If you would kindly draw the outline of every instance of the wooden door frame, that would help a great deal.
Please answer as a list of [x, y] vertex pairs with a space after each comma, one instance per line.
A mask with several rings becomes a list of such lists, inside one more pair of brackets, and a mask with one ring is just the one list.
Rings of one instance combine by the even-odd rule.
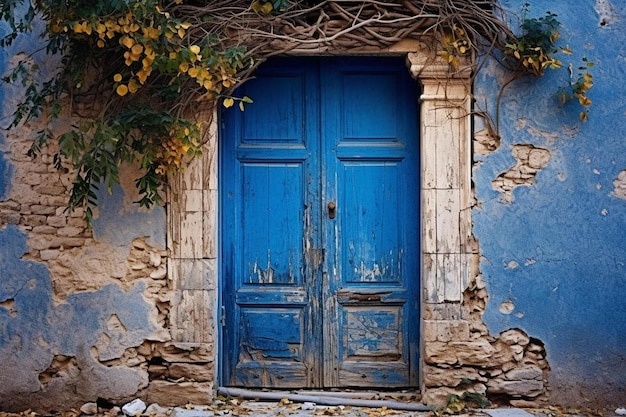
[[[376, 55], [406, 55], [409, 73], [423, 86], [420, 101], [421, 179], [422, 253], [421, 278], [420, 350], [422, 359], [429, 344], [438, 342], [426, 329], [436, 328], [438, 323], [461, 317], [461, 305], [464, 290], [475, 273], [477, 250], [471, 235], [471, 76], [470, 64], [454, 69], [441, 58], [433, 46], [415, 42], [405, 42]], [[168, 221], [167, 243], [170, 254], [168, 261], [168, 280], [173, 293], [169, 318], [173, 342], [180, 348], [200, 349], [214, 360], [206, 366], [211, 367], [214, 374], [214, 388], [219, 385], [219, 356], [221, 312], [220, 298], [218, 194], [218, 122], [216, 109], [205, 109], [202, 119], [207, 120], [203, 157], [192, 159], [182, 172], [171, 177], [169, 182], [167, 211]], [[420, 376], [424, 367], [420, 364]]]

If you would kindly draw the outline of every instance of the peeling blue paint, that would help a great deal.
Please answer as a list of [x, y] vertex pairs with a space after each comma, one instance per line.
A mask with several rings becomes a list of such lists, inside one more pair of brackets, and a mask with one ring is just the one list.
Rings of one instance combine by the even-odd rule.
[[[42, 263], [21, 259], [27, 250], [26, 241], [27, 236], [15, 226], [8, 226], [0, 230], [0, 308], [0, 355], [3, 359], [3, 365], [0, 369], [0, 381], [13, 381], [9, 384], [0, 384], [0, 408], [10, 403], [11, 393], [28, 393], [33, 398], [39, 395], [45, 397], [51, 393], [39, 381], [39, 375], [49, 367], [55, 355], [75, 357], [89, 366], [81, 368], [82, 375], [74, 379], [102, 378], [108, 372], [112, 380], [122, 375], [125, 379], [123, 383], [99, 386], [97, 381], [92, 381], [90, 386], [77, 389], [77, 395], [87, 397], [96, 394], [88, 390], [96, 387], [113, 397], [133, 395], [135, 391], [117, 392], [129, 383], [136, 391], [147, 378], [145, 370], [103, 366], [97, 360], [107, 360], [120, 357], [126, 349], [140, 345], [144, 340], [153, 338], [159, 330], [150, 318], [150, 306], [143, 298], [142, 293], [146, 283], [138, 282], [127, 291], [114, 284], [104, 286], [96, 291], [71, 294], [58, 306], [54, 304], [50, 273]], [[114, 316], [121, 324], [121, 328], [107, 328], [107, 322]], [[98, 358], [93, 358], [90, 349], [95, 346], [99, 346]], [[103, 346], [98, 341], [104, 334], [108, 343]]]
[[[626, 72], [626, 32], [624, 28], [626, 5], [622, 2], [613, 2], [613, 23], [601, 25], [592, 1], [581, 2], [574, 10], [569, 3], [537, 0], [531, 2], [531, 16], [540, 16], [547, 10], [556, 13], [562, 24], [562, 41], [575, 51], [574, 56], [562, 56], [564, 63], [572, 62], [575, 70], [584, 55], [597, 64], [592, 70], [595, 85], [589, 94], [593, 102], [588, 123], [578, 122], [579, 109], [575, 104], [560, 108], [549, 94], [567, 82], [568, 69], [551, 72], [541, 79], [518, 80], [508, 87], [503, 97], [501, 112], [501, 147], [491, 154], [478, 158], [481, 162], [474, 168], [474, 181], [479, 207], [473, 211], [474, 233], [480, 243], [482, 272], [490, 296], [483, 319], [493, 334], [515, 326], [545, 343], [551, 369], [553, 394], [576, 396], [582, 390], [589, 399], [626, 392], [626, 209], [626, 201], [611, 195], [613, 181], [626, 166]], [[503, 204], [490, 182], [515, 163], [510, 150], [517, 143], [528, 143], [548, 149], [551, 153], [550, 164], [538, 172], [533, 186], [517, 187], [513, 192], [515, 199], [511, 204]], [[478, 105], [484, 97], [493, 110], [499, 87], [496, 67], [488, 66], [489, 70], [480, 74], [476, 86]], [[502, 1], [508, 10], [520, 10], [524, 1]], [[506, 302], [512, 302], [512, 311], [500, 307]]]

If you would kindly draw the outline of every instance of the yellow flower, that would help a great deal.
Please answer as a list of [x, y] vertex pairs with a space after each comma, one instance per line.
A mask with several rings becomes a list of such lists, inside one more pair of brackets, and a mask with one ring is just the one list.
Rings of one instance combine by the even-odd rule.
[[200, 47], [197, 45], [191, 45], [189, 48], [190, 51], [195, 54], [199, 54], [200, 50]]
[[114, 75], [113, 80], [116, 82], [120, 82], [123, 78], [121, 74], [119, 73], [118, 73]]

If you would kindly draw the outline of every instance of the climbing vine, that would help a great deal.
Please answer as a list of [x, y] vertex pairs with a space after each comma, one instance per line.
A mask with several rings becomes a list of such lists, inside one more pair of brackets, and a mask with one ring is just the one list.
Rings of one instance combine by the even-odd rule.
[[[200, 154], [204, 129], [197, 115], [200, 108], [209, 108], [219, 101], [225, 107], [237, 105], [242, 112], [255, 98], [233, 96], [235, 87], [245, 81], [259, 64], [270, 56], [287, 52], [309, 54], [389, 47], [404, 39], [438, 38], [442, 45], [441, 57], [454, 67], [482, 48], [503, 52], [516, 62], [515, 72], [541, 75], [546, 67], [558, 67], [561, 63], [553, 58], [558, 22], [552, 13], [541, 19], [525, 19], [521, 37], [511, 31], [492, 0], [403, 0], [394, 3], [315, 0], [235, 0], [231, 1], [161, 0], [5, 0], [0, 6], [0, 20], [4, 20], [11, 30], [0, 42], [0, 46], [10, 46], [22, 32], [32, 31], [38, 21], [44, 22], [45, 53], [61, 57], [59, 69], [47, 79], [40, 73], [35, 56], [23, 56], [3, 81], [23, 84], [26, 95], [14, 111], [11, 128], [31, 119], [46, 117], [49, 121], [34, 141], [29, 154], [35, 158], [47, 143], [55, 140], [59, 146], [53, 162], [60, 169], [70, 164], [76, 173], [68, 208], [84, 207], [86, 220], [90, 223], [98, 185], [103, 184], [110, 190], [119, 180], [118, 166], [125, 161], [141, 166], [142, 176], [136, 180], [143, 207], [162, 202], [161, 189], [168, 174], [182, 167], [184, 159]], [[584, 106], [590, 104], [585, 94], [591, 86], [591, 77], [588, 72], [572, 82], [573, 93]], [[52, 129], [53, 121], [60, 118], [71, 120], [68, 129], [60, 133]], [[561, 99], [571, 99], [564, 92]]]
[[[528, 18], [530, 3], [525, 3], [522, 10], [521, 33], [514, 43], [505, 44], [505, 54], [514, 58], [515, 63], [523, 73], [529, 73], [538, 77], [542, 76], [546, 69], [560, 69], [563, 64], [556, 56], [559, 52], [569, 56], [572, 52], [568, 47], [557, 47], [556, 42], [560, 35], [561, 24], [555, 14], [548, 11], [543, 17], [535, 18]], [[557, 94], [562, 104], [576, 98], [584, 110], [580, 112], [580, 119], [585, 122], [588, 117], [588, 109], [592, 102], [586, 94], [593, 85], [590, 69], [595, 64], [583, 56], [583, 65], [578, 67], [578, 71], [575, 80], [571, 64], [569, 68], [570, 74], [570, 85], [559, 89]]]

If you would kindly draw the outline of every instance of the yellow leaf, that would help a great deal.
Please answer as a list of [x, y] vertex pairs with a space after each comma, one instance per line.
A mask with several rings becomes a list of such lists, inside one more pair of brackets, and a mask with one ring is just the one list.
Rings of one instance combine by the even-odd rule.
[[177, 32], [179, 37], [182, 38], [185, 36], [185, 31], [182, 27], [180, 28], [179, 28]]
[[154, 58], [151, 56], [146, 56], [146, 57], [142, 59], [142, 67], [145, 69], [151, 68], [153, 61], [154, 63]]
[[243, 101], [240, 101], [239, 104], [239, 108], [241, 112], [242, 110], [242, 113], [245, 109]]
[[135, 41], [131, 38], [127, 36], [125, 36], [120, 39], [120, 43], [124, 46], [129, 49], [133, 47], [134, 44], [135, 46]]
[[130, 93], [134, 93], [139, 89], [139, 85], [138, 85], [136, 80], [135, 79], [131, 79], [129, 82], [128, 86], [128, 90]]
[[127, 86], [122, 84], [117, 87], [116, 91], [119, 96], [125, 96], [128, 92], [129, 91]]
[[188, 73], [192, 78], [196, 78], [198, 75], [200, 71], [200, 69], [196, 67], [193, 67], [189, 69]]
[[143, 47], [143, 46], [139, 44], [136, 44], [132, 46], [131, 51], [134, 55], [138, 55], [142, 53], [144, 48]]
[[97, 46], [100, 48], [104, 48], [105, 46], [105, 42], [103, 40], [99, 39], [97, 42]]
[[513, 55], [518, 59], [521, 59], [521, 55], [520, 55], [519, 51], [515, 50], [517, 51], [514, 51]]
[[588, 116], [587, 112], [584, 111], [580, 113], [580, 120], [584, 122], [586, 122], [588, 120]]
[[259, 13], [261, 12], [261, 6], [262, 8], [260, 1], [257, 0], [253, 2], [251, 6], [254, 12]]
[[586, 96], [582, 95], [578, 95], [578, 99], [580, 104], [585, 107], [587, 107], [591, 105], [592, 103], [590, 99]]
[[158, 35], [159, 33], [158, 29], [157, 29], [153, 27], [149, 27], [145, 28], [146, 27], [142, 28], [141, 27], [143, 35], [148, 38], [154, 40], [158, 39]]
[[263, 4], [261, 9], [263, 13], [268, 14], [272, 11], [273, 7], [271, 2], [267, 2]]
[[136, 75], [138, 79], [141, 84], [144, 84], [151, 71], [151, 69], [146, 70], [142, 69], [143, 70], [138, 71]]
[[189, 69], [189, 64], [186, 62], [182, 62], [181, 64], [180, 62], [178, 69], [180, 73], [186, 73]]
[[73, 29], [74, 33], [82, 33], [83, 31], [83, 29], [81, 24], [77, 22], [73, 25]]
[[189, 48], [189, 49], [192, 53], [197, 54], [200, 52], [200, 47], [197, 45], [191, 45]]
[[226, 98], [225, 100], [224, 98], [223, 104], [225, 108], [229, 108], [233, 106], [234, 104], [234, 99], [230, 98]]

